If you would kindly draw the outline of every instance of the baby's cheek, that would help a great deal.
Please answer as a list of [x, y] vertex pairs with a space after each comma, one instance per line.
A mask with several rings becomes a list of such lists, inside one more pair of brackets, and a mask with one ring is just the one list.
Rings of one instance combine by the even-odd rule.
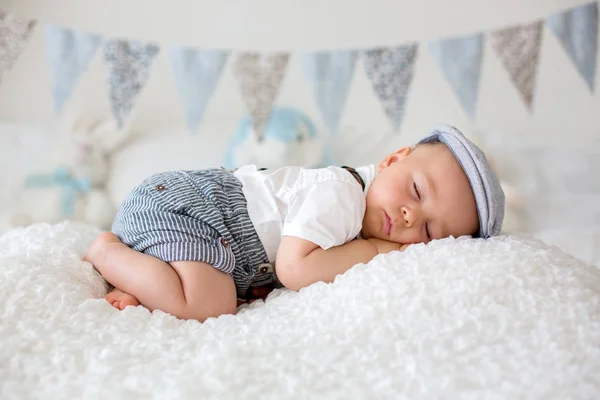
[[403, 231], [398, 239], [398, 243], [407, 244], [411, 244], [422, 243], [423, 239], [419, 230], [412, 228], [410, 228]]

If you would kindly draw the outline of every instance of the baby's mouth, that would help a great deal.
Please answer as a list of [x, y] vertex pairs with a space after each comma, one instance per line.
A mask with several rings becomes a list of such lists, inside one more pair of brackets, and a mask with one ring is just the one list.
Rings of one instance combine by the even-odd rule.
[[390, 217], [384, 211], [384, 230], [386, 235], [389, 236], [391, 232], [392, 227], [392, 223]]

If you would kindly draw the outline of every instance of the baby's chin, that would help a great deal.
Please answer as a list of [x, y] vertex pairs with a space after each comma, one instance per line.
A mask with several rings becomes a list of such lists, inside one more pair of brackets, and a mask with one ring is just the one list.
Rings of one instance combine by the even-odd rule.
[[359, 234], [359, 237], [363, 239], [367, 239], [376, 238], [376, 236], [372, 235], [370, 231], [366, 228], [363, 227]]
[[383, 234], [376, 234], [378, 233], [373, 234], [371, 233], [367, 230], [362, 230], [359, 236], [363, 239], [377, 239], [382, 240], [391, 241], [390, 238]]

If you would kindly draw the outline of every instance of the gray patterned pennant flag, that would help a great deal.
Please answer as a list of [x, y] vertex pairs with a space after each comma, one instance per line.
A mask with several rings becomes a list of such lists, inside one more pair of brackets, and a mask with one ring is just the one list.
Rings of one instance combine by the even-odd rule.
[[242, 97], [248, 109], [253, 121], [253, 128], [257, 135], [262, 135], [263, 130], [270, 116], [273, 104], [279, 91], [280, 85], [288, 65], [289, 57], [289, 53], [277, 53], [263, 54], [249, 52], [251, 53], [242, 53], [237, 56], [234, 66], [234, 73], [238, 80]]
[[12, 14], [6, 13], [0, 11], [0, 81], [2, 78], [3, 73], [12, 68], [15, 62], [22, 52], [30, 35], [36, 24], [36, 21], [17, 18]]
[[428, 47], [431, 54], [437, 61], [445, 76], [466, 112], [472, 119], [475, 115], [478, 96], [480, 77], [481, 64], [483, 52], [483, 35], [479, 33], [473, 35], [457, 37], [430, 42]]
[[229, 53], [225, 51], [211, 50], [203, 50], [181, 47], [177, 47], [172, 50], [172, 60], [174, 73], [177, 81], [177, 86], [184, 106], [187, 122], [191, 133], [196, 131], [204, 115], [207, 106], [218, 82], [223, 68], [227, 60]]
[[53, 26], [46, 26], [45, 32], [46, 38], [46, 50], [51, 76], [53, 86], [52, 90], [56, 111], [60, 112], [73, 90], [79, 80], [87, 68], [96, 51], [101, 40], [99, 36]]
[[594, 2], [548, 17], [546, 22], [548, 27], [557, 37], [573, 62], [590, 89], [593, 91], [596, 71], [597, 45], [598, 21], [598, 7], [597, 2]]
[[338, 131], [343, 109], [346, 102], [351, 81], [354, 73], [356, 61], [358, 54], [356, 51], [349, 51], [344, 50], [340, 51], [309, 53], [303, 54], [300, 63], [312, 87], [316, 102], [319, 107], [324, 120], [330, 132], [334, 134]]
[[407, 94], [413, 78], [414, 66], [418, 50], [418, 44], [413, 44], [392, 48], [383, 48], [364, 51], [362, 55], [364, 62], [366, 72], [373, 85], [374, 90], [394, 128], [397, 132], [403, 119]]
[[491, 32], [488, 37], [491, 45], [497, 54], [527, 106], [531, 108], [535, 87], [535, 80], [538, 67], [539, 55], [542, 38], [543, 21], [539, 20], [526, 25], [511, 27]]
[[109, 40], [104, 44], [104, 58], [108, 68], [108, 83], [110, 94], [110, 98], [113, 114], [117, 122], [119, 127], [122, 127], [132, 108], [134, 103], [147, 80], [152, 62], [159, 51], [159, 47], [153, 44], [147, 44], [135, 41]]

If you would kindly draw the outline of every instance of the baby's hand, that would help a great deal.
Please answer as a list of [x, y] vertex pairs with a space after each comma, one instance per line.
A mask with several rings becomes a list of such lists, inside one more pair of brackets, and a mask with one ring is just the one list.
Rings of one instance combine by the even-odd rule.
[[408, 247], [408, 244], [402, 244], [374, 238], [370, 238], [366, 240], [368, 240], [371, 244], [375, 246], [379, 254], [386, 254], [392, 251], [398, 250], [401, 251]]

